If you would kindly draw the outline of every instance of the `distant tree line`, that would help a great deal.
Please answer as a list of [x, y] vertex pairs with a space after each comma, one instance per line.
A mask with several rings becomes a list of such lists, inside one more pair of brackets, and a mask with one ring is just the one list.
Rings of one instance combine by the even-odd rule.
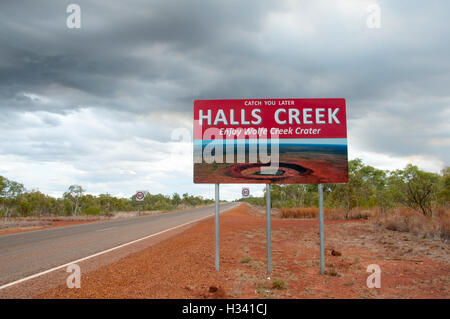
[[129, 198], [120, 198], [107, 194], [103, 194], [96, 196], [85, 193], [85, 189], [78, 185], [71, 185], [61, 198], [52, 197], [35, 190], [31, 191], [27, 191], [23, 184], [8, 179], [0, 175], [0, 216], [5, 217], [39, 216], [62, 215], [68, 216], [85, 215], [107, 215], [114, 212], [123, 211], [173, 210], [172, 209], [212, 204], [214, 201], [210, 199], [205, 199], [200, 196], [195, 196], [184, 193], [181, 197], [178, 193], [174, 193], [171, 197], [161, 194], [151, 194], [147, 192], [144, 201], [140, 202], [136, 200], [134, 195]]
[[[324, 184], [324, 205], [331, 208], [343, 208], [348, 212], [357, 207], [368, 208], [377, 207], [382, 211], [403, 205], [421, 212], [426, 216], [431, 216], [436, 207], [450, 208], [450, 167], [446, 167], [440, 174], [423, 171], [416, 166], [409, 164], [403, 169], [390, 171], [377, 169], [363, 163], [361, 159], [349, 160], [349, 181], [345, 184]], [[283, 185], [271, 184], [271, 198], [273, 207], [309, 207], [318, 205], [318, 189], [316, 184], [297, 184]], [[264, 197], [252, 197], [238, 200], [261, 206], [266, 205]]]

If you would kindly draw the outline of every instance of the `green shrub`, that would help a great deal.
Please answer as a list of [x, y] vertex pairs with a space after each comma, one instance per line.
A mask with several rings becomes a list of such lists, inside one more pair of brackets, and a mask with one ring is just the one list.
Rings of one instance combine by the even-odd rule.
[[281, 279], [274, 279], [272, 283], [272, 289], [277, 289], [279, 290], [286, 289], [286, 283]]
[[99, 215], [100, 213], [100, 209], [98, 207], [94, 207], [93, 206], [89, 207], [83, 211], [83, 214], [86, 215]]

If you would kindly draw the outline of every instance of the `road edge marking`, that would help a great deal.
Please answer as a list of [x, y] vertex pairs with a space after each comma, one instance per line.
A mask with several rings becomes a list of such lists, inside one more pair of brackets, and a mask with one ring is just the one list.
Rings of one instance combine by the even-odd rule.
[[[0, 290], [7, 288], [12, 286], [41, 276], [50, 273], [54, 271], [68, 266], [72, 264], [78, 263], [118, 249], [135, 243], [158, 235], [193, 223], [197, 222], [210, 217], [214, 216], [214, 212], [213, 214], [208, 215], [192, 221], [179, 225], [172, 227], [154, 234], [149, 235], [139, 239], [134, 240], [130, 242], [114, 247], [108, 249], [94, 254], [86, 257], [81, 258], [71, 262], [49, 269], [33, 275], [28, 276], [6, 284], [0, 286]], [[221, 212], [222, 213], [228, 210], [232, 209], [232, 207]]]

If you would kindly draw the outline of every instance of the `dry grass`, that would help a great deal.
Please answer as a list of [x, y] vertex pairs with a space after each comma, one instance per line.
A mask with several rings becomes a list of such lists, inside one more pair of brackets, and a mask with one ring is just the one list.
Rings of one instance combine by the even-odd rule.
[[30, 221], [18, 220], [4, 220], [0, 221], [0, 229], [17, 228], [38, 227], [51, 225], [53, 224], [49, 221], [39, 220]]
[[[450, 217], [449, 210], [444, 208], [435, 209], [432, 217], [428, 217], [414, 210], [407, 208], [402, 208], [392, 209], [385, 212], [381, 212], [376, 209], [365, 209], [357, 208], [352, 210], [348, 213], [342, 209], [334, 209], [324, 208], [324, 217], [329, 220], [350, 219], [369, 219], [376, 224], [392, 231], [407, 232], [412, 233], [421, 238], [439, 239], [445, 242], [450, 242]], [[314, 219], [318, 218], [318, 207], [300, 207], [298, 208], [281, 208], [278, 216], [282, 218]]]
[[450, 242], [450, 216], [448, 210], [444, 209], [436, 209], [432, 217], [427, 217], [420, 213], [411, 209], [405, 208], [399, 208], [397, 209], [393, 209], [383, 213], [379, 213], [372, 219], [376, 224], [393, 231], [406, 232], [412, 233], [422, 238], [439, 239], [445, 242]]
[[38, 217], [34, 216], [24, 217], [16, 217], [0, 218], [0, 229], [6, 229], [25, 228], [38, 227], [51, 226], [55, 222], [86, 222], [93, 221], [110, 220], [112, 217], [102, 216], [92, 216], [81, 215], [77, 216], [44, 216]]
[[272, 289], [276, 289], [281, 290], [288, 288], [287, 287], [286, 283], [281, 279], [275, 278], [272, 283]]
[[243, 256], [245, 257], [241, 258], [240, 262], [244, 264], [246, 264], [250, 263], [252, 259], [251, 258], [250, 256]]
[[[52, 222], [73, 222], [96, 221], [104, 221], [113, 219], [117, 219], [130, 218], [138, 216], [138, 211], [131, 211], [129, 212], [118, 212], [112, 213], [108, 215], [86, 215], [82, 214], [75, 216], [38, 216], [16, 217], [0, 218], [0, 229], [8, 228], [41, 226], [52, 225]], [[168, 211], [153, 210], [155, 211], [141, 211], [139, 216], [146, 216], [167, 213]]]
[[[367, 219], [374, 214], [374, 210], [360, 209], [353, 209], [348, 214], [345, 210], [336, 208], [337, 209], [324, 208], [324, 218], [329, 220], [346, 219]], [[282, 218], [318, 218], [319, 210], [317, 207], [300, 207], [296, 208], [281, 208], [279, 215]]]

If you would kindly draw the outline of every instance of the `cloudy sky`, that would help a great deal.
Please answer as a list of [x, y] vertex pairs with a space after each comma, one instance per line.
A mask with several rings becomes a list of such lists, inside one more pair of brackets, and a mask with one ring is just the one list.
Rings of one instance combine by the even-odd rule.
[[[411, 162], [426, 170], [437, 172], [450, 163], [450, 42], [449, 1], [355, 0], [326, 1], [206, 0], [191, 1], [159, 0], [124, 1], [62, 0], [2, 0], [0, 6], [0, 175], [22, 182], [28, 188], [59, 196], [72, 184], [81, 184], [92, 194], [107, 193], [128, 197], [137, 190], [147, 189], [152, 193], [188, 192], [213, 198], [213, 185], [193, 185], [192, 180], [192, 145], [188, 135], [178, 139], [179, 133], [192, 132], [193, 99], [250, 98], [285, 98], [343, 97], [347, 102], [349, 158], [361, 157], [366, 163], [382, 169], [402, 168]], [[81, 7], [81, 29], [68, 29], [66, 8], [73, 2]], [[377, 3], [380, 9], [381, 28], [368, 28], [368, 6]], [[224, 186], [220, 195], [227, 200], [239, 197], [242, 185]], [[253, 186], [252, 193], [259, 194], [262, 188]]]

